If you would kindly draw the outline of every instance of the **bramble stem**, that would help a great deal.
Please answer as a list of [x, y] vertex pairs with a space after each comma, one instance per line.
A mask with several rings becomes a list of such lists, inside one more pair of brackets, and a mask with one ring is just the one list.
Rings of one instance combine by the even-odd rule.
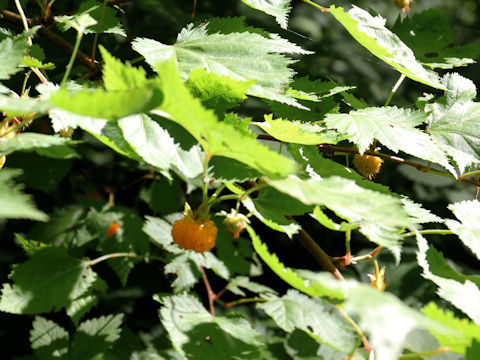
[[[422, 230], [418, 231], [418, 233], [423, 234], [431, 234], [446, 235], [450, 235], [454, 233], [450, 230], [440, 229], [428, 229], [426, 230]], [[399, 235], [404, 238], [410, 237], [416, 235], [416, 232], [409, 232]]]
[[113, 258], [123, 257], [127, 257], [134, 258], [138, 256], [134, 253], [132, 252], [127, 253], [125, 252], [122, 253], [113, 253], [101, 256], [88, 262], [88, 266], [91, 267], [99, 263]]
[[306, 3], [318, 9], [323, 12], [329, 12], [329, 9], [321, 6], [309, 0], [302, 0]]
[[430, 356], [443, 353], [451, 352], [451, 349], [448, 347], [441, 347], [437, 349], [432, 351], [431, 351], [419, 353], [413, 353], [402, 355], [398, 358], [401, 360], [408, 359], [414, 359], [422, 357]]
[[473, 171], [471, 172], [465, 173], [459, 177], [459, 179], [460, 181], [464, 179], [464, 178], [472, 175], [476, 175], [480, 174], [480, 170], [475, 170], [477, 171]]
[[[456, 179], [453, 175], [447, 172], [440, 170], [428, 167], [419, 163], [404, 159], [399, 157], [381, 153], [372, 151], [365, 151], [364, 154], [369, 155], [373, 155], [384, 159], [402, 164], [408, 165], [414, 167], [418, 170], [442, 176], [463, 182], [471, 184], [475, 186], [480, 186], [480, 182], [473, 180], [469, 179], [461, 178]], [[319, 144], [318, 147], [320, 151], [325, 152], [329, 154], [340, 153], [351, 153], [355, 154], [359, 153], [358, 149], [354, 148], [341, 147], [332, 145], [324, 144]], [[266, 139], [263, 134], [262, 138], [259, 134], [258, 138]], [[273, 137], [267, 140], [272, 140], [277, 141]]]
[[63, 86], [68, 79], [69, 76], [80, 45], [83, 35], [82, 31], [78, 31], [77, 34], [75, 45], [68, 64], [63, 78], [61, 82], [61, 86]]
[[336, 305], [337, 309], [340, 313], [346, 320], [355, 330], [360, 337], [361, 337], [365, 350], [371, 354], [372, 355], [373, 354], [373, 350], [370, 345], [365, 334], [363, 332], [353, 319], [346, 313], [340, 305]]
[[202, 274], [203, 280], [207, 291], [209, 306], [210, 312], [212, 316], [215, 316], [215, 312], [213, 303], [215, 298], [216, 298], [216, 295], [211, 288], [208, 278], [204, 269], [202, 266], [199, 266], [199, 269]]
[[[29, 30], [28, 22], [24, 12], [22, 8], [19, 0], [15, 0], [15, 4], [19, 13], [21, 17], [24, 28], [27, 33]], [[32, 43], [30, 36], [27, 39], [27, 40], [30, 46]]]
[[[338, 279], [344, 281], [343, 276], [333, 263], [330, 257], [313, 239], [304, 229], [300, 228], [298, 235], [301, 243], [319, 263], [324, 269], [330, 272]], [[295, 221], [290, 215], [285, 217], [290, 220]]]
[[100, 31], [100, 28], [102, 24], [104, 17], [107, 4], [107, 0], [104, 0], [103, 4], [102, 11], [99, 21], [96, 28], [95, 36], [93, 42], [91, 56], [91, 61], [95, 61], [96, 49]]
[[405, 76], [406, 75], [402, 74], [401, 75], [396, 83], [393, 87], [384, 105], [385, 107], [388, 106], [393, 96], [396, 92], [401, 84], [405, 78]]

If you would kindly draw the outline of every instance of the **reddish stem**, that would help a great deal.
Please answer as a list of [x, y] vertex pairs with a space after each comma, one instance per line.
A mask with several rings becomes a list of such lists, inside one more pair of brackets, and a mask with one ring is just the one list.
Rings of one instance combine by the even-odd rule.
[[203, 280], [207, 291], [209, 306], [210, 312], [212, 316], [215, 316], [215, 312], [213, 303], [216, 296], [216, 295], [211, 288], [210, 284], [205, 271], [203, 267], [199, 265], [199, 269], [202, 274]]

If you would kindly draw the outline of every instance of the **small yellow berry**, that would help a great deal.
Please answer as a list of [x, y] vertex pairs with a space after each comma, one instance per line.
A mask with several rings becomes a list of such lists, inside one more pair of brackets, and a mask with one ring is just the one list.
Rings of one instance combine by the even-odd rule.
[[197, 221], [187, 215], [185, 218], [175, 221], [172, 228], [171, 233], [173, 240], [181, 249], [192, 250], [196, 252], [202, 252], [209, 251], [214, 247], [218, 229], [213, 221], [209, 220], [205, 221]]
[[358, 172], [366, 178], [370, 180], [377, 174], [380, 172], [383, 161], [382, 159], [376, 156], [370, 155], [365, 155], [355, 154], [353, 162]]

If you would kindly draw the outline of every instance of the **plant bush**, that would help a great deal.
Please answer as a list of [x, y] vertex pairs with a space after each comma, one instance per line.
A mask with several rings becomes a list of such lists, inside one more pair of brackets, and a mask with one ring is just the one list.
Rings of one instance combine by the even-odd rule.
[[480, 359], [480, 204], [477, 199], [480, 182], [480, 105], [477, 101], [475, 62], [479, 52], [478, 30], [455, 39], [455, 30], [474, 29], [479, 20], [467, 13], [477, 5], [472, 1], [463, 1], [453, 28], [446, 13], [453, 6], [438, 1], [437, 8], [425, 8], [426, 1], [390, 1], [377, 6], [395, 20], [389, 23], [366, 3], [324, 6], [310, 1], [277, 0], [209, 1], [75, 1], [0, 1], [2, 14], [0, 32], [0, 111], [0, 235], [2, 239], [0, 307], [2, 358], [37, 359]]

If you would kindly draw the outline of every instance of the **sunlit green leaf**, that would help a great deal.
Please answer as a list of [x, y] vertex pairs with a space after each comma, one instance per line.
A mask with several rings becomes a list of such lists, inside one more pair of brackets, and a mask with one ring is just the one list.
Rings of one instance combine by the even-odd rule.
[[459, 221], [451, 220], [445, 220], [446, 224], [462, 241], [480, 260], [480, 202], [476, 200], [464, 201], [449, 205], [448, 207], [455, 215]]
[[229, 125], [219, 122], [213, 113], [202, 106], [199, 100], [194, 98], [180, 79], [173, 60], [156, 66], [161, 81], [164, 98], [160, 107], [152, 112], [167, 118], [180, 124], [199, 141], [206, 153], [210, 156], [217, 155], [232, 158], [264, 173], [275, 177], [292, 173], [295, 169], [295, 165], [291, 160], [276, 153], [265, 146], [260, 144], [254, 139], [243, 134]]
[[411, 79], [439, 89], [445, 89], [437, 74], [424, 68], [422, 64], [418, 62], [412, 50], [400, 40], [400, 38], [385, 27], [385, 19], [379, 16], [372, 16], [366, 11], [359, 8], [354, 5], [348, 12], [344, 12], [343, 8], [332, 5], [330, 8], [330, 12], [346, 29], [356, 40], [373, 54]]
[[138, 38], [133, 41], [133, 48], [145, 57], [146, 61], [161, 75], [160, 69], [156, 67], [159, 62], [164, 62], [174, 57], [178, 65], [182, 78], [187, 79], [190, 72], [196, 68], [203, 68], [210, 72], [229, 77], [236, 80], [243, 81], [252, 80], [256, 81], [249, 89], [248, 93], [251, 95], [300, 106], [293, 97], [282, 93], [285, 87], [291, 82], [294, 72], [288, 66], [295, 61], [284, 56], [283, 53], [302, 54], [311, 53], [291, 43], [275, 34], [271, 34], [266, 37], [256, 33], [245, 32], [225, 34], [208, 32], [208, 23], [195, 28], [191, 24], [180, 32], [174, 45], [166, 45], [151, 39]]
[[58, 359], [67, 359], [67, 356], [69, 348], [69, 335], [67, 331], [54, 322], [41, 317], [37, 316], [33, 322], [30, 332], [30, 338], [31, 346], [34, 351], [37, 358], [41, 360]]
[[288, 24], [288, 16], [291, 9], [290, 4], [292, 0], [242, 0], [243, 2], [251, 7], [264, 12], [270, 15], [274, 16], [278, 24], [284, 29], [286, 29]]

